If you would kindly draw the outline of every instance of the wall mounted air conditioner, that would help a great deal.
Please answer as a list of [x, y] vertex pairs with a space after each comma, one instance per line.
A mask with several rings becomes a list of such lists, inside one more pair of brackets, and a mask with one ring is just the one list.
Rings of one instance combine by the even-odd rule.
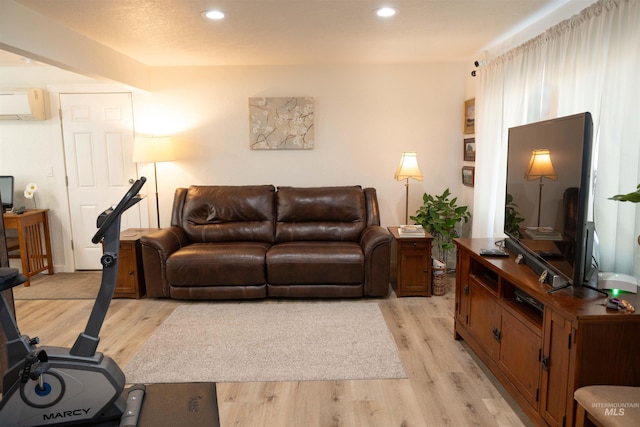
[[0, 91], [0, 120], [46, 120], [45, 93], [43, 89], [30, 89], [21, 91]]

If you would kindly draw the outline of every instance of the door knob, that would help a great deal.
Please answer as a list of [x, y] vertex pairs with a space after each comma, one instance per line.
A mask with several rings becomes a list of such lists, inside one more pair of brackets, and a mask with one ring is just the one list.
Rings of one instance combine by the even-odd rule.
[[135, 181], [135, 180], [131, 178], [128, 180], [129, 184], [133, 184]]

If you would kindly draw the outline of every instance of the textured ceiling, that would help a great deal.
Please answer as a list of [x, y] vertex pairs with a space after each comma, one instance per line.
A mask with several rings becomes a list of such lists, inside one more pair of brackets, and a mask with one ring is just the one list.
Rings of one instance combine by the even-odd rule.
[[[468, 60], [527, 20], [567, 2], [566, 0], [266, 0], [15, 0], [21, 4], [73, 30], [150, 66], [265, 65], [356, 63], [401, 63]], [[200, 12], [213, 7], [224, 10], [228, 17], [220, 22], [205, 20]], [[375, 8], [383, 5], [393, 5], [399, 12], [394, 18], [379, 19], [374, 13]]]

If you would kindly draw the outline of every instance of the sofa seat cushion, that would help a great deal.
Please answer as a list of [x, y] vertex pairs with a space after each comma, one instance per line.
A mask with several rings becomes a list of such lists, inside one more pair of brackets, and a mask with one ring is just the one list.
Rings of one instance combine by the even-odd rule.
[[228, 242], [226, 243], [197, 243], [186, 246], [173, 253], [167, 260], [166, 270], [169, 283], [174, 287], [219, 286], [266, 285], [265, 256], [271, 244], [259, 242]]
[[361, 246], [356, 242], [299, 241], [281, 243], [271, 247], [267, 253], [267, 276], [269, 284], [278, 285], [352, 284], [362, 284], [364, 279], [364, 256]]

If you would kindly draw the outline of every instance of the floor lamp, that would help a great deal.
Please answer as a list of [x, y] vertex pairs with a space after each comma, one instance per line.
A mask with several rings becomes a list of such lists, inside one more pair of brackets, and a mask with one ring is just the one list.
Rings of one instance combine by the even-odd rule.
[[416, 152], [403, 152], [399, 165], [393, 177], [398, 181], [405, 180], [405, 224], [408, 224], [409, 217], [408, 214], [409, 179], [412, 178], [418, 181], [422, 181], [423, 177], [418, 164]]
[[542, 179], [545, 178], [553, 180], [557, 180], [558, 176], [552, 164], [550, 150], [546, 149], [537, 149], [532, 151], [530, 162], [526, 172], [525, 177], [528, 181], [539, 179], [538, 215], [537, 223], [537, 227], [540, 227], [541, 203], [541, 199], [543, 183]]
[[157, 163], [171, 161], [175, 160], [175, 155], [171, 138], [167, 137], [140, 137], [135, 139], [134, 148], [133, 160], [138, 163], [153, 163], [154, 169], [155, 195], [157, 219], [157, 225], [160, 229], [159, 199], [158, 194]]

